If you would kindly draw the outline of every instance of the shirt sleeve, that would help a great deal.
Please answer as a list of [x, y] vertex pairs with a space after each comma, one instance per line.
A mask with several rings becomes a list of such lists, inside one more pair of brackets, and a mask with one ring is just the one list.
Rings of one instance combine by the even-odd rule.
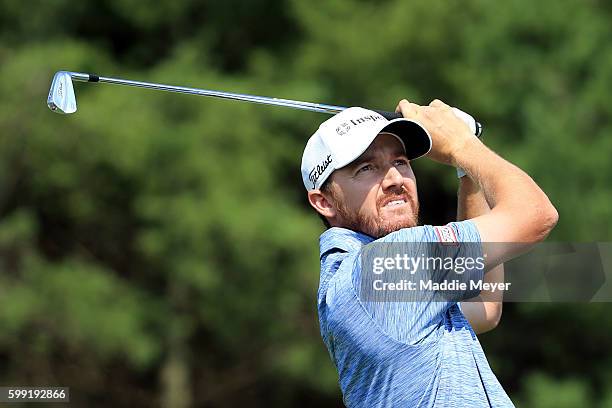
[[437, 241], [431, 249], [436, 255], [445, 259], [452, 258], [453, 270], [436, 270], [432, 277], [438, 282], [453, 281], [455, 280], [463, 284], [464, 289], [455, 289], [447, 291], [439, 291], [440, 295], [450, 300], [461, 301], [477, 296], [480, 292], [479, 285], [473, 284], [482, 280], [484, 276], [484, 260], [480, 235], [476, 226], [471, 220], [452, 222], [444, 226], [437, 226], [431, 227], [434, 231]]
[[[483, 258], [479, 232], [472, 221], [451, 222], [444, 226], [423, 226], [399, 230], [365, 246], [361, 254], [361, 261], [354, 264], [353, 284], [364, 307], [374, 321], [390, 336], [396, 340], [412, 344], [422, 341], [444, 322], [448, 309], [462, 300], [476, 296], [479, 292], [471, 282], [482, 280], [484, 273], [484, 262], [478, 265], [477, 260]], [[398, 258], [403, 268], [374, 274], [374, 258]], [[377, 287], [381, 288], [381, 281], [395, 285], [393, 289], [375, 290], [378, 279]], [[412, 290], [404, 283], [402, 289], [402, 281], [413, 282]], [[426, 259], [432, 260], [432, 264], [426, 265]], [[412, 263], [412, 258], [421, 264]], [[409, 270], [403, 267], [414, 266]], [[452, 267], [447, 269], [441, 266]]]
[[481, 239], [480, 234], [475, 224], [470, 220], [466, 220], [464, 221], [456, 222], [452, 222], [446, 225], [453, 228], [456, 233], [459, 242], [464, 242], [481, 243]]

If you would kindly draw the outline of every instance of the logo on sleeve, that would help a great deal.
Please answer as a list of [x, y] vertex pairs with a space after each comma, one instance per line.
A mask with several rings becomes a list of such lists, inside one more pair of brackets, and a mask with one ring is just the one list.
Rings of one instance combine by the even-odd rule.
[[458, 245], [458, 240], [454, 230], [451, 226], [445, 225], [447, 226], [434, 226], [435, 231], [438, 239], [441, 244], [445, 245]]

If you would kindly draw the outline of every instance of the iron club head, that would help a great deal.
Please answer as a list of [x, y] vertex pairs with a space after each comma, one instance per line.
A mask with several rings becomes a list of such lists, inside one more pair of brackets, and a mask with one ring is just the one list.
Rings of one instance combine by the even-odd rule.
[[54, 75], [48, 97], [47, 102], [48, 107], [54, 112], [68, 114], [76, 112], [77, 108], [75, 95], [71, 75], [65, 71], [59, 71]]

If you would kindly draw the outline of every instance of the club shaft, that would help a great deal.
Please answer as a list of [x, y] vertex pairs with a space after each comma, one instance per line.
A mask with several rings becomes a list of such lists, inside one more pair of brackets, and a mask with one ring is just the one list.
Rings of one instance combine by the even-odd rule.
[[[336, 114], [346, 109], [346, 107], [308, 102], [277, 98], [227, 92], [161, 84], [100, 76], [92, 74], [65, 71], [61, 71], [70, 75], [72, 80], [83, 82], [97, 82], [106, 83], [172, 92], [204, 96], [262, 104], [279, 106], [316, 112], [331, 114]], [[457, 109], [453, 108], [457, 116], [465, 122], [476, 136], [480, 137], [482, 130], [482, 125], [468, 114]], [[402, 117], [400, 113], [374, 110], [389, 120]], [[54, 111], [56, 106], [52, 102], [48, 102], [49, 107]]]
[[169, 85], [137, 81], [108, 77], [104, 77], [85, 73], [68, 72], [73, 80], [83, 82], [97, 82], [114, 84], [180, 93], [243, 101], [262, 104], [288, 107], [310, 111], [334, 114], [341, 112], [345, 107], [292, 100], [243, 94], [203, 89]]

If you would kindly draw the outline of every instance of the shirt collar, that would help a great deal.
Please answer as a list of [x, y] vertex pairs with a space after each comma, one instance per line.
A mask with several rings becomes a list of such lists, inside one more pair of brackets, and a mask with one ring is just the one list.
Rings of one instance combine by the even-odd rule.
[[321, 234], [320, 239], [320, 255], [321, 257], [326, 253], [332, 250], [337, 249], [347, 252], [357, 251], [364, 245], [374, 241], [374, 238], [362, 233], [354, 231], [349, 229], [337, 227], [332, 227]]

